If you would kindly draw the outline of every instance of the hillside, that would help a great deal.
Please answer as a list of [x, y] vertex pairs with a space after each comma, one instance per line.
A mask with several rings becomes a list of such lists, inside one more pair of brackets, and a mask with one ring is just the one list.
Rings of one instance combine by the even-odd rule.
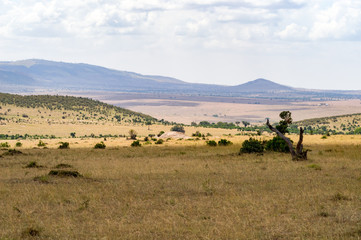
[[361, 132], [359, 128], [361, 127], [361, 112], [356, 114], [351, 114], [336, 116], [308, 119], [300, 121], [294, 122], [295, 125], [305, 127], [307, 133], [308, 132], [319, 133], [323, 133], [329, 132], [333, 134], [360, 134]]
[[[29, 122], [47, 119], [47, 122], [57, 121], [66, 122], [98, 122], [106, 121], [115, 122], [119, 124], [130, 123], [134, 123], [157, 122], [157, 120], [151, 116], [139, 113], [87, 98], [80, 97], [64, 96], [38, 95], [32, 95], [26, 96], [2, 93], [0, 93], [0, 120], [3, 122], [10, 121]], [[22, 112], [16, 112], [12, 111], [12, 107], [18, 110], [22, 109]], [[61, 116], [54, 118], [61, 112]], [[49, 114], [50, 111], [53, 115]]]
[[78, 64], [32, 59], [23, 61], [7, 62], [0, 62], [0, 83], [3, 87], [13, 92], [32, 92], [36, 89], [41, 89], [64, 90], [95, 90], [112, 91], [158, 93], [217, 95], [225, 96], [254, 93], [276, 92], [288, 90], [292, 92], [293, 88], [281, 85], [264, 79], [260, 79], [247, 83], [235, 86], [229, 86], [206, 84], [198, 84], [185, 82], [177, 79], [163, 76], [156, 76], [144, 75], [132, 72], [109, 69], [103, 67], [80, 63]]

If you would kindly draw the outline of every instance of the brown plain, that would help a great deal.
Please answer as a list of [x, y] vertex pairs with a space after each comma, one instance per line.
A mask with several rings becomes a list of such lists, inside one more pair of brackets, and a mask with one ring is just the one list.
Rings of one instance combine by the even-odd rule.
[[[241, 143], [248, 137], [240, 136], [226, 137], [235, 144], [227, 147], [207, 147], [204, 141], [170, 140], [162, 145], [149, 145], [136, 148], [129, 147], [130, 142], [123, 139], [106, 140], [107, 149], [91, 149], [89, 139], [61, 139], [72, 142], [67, 150], [56, 149], [57, 142], [49, 142], [49, 149], [34, 149], [36, 141], [23, 141], [22, 154], [0, 157], [0, 239], [273, 239], [361, 239], [361, 171], [360, 136], [333, 136], [321, 140], [321, 136], [307, 136], [304, 141], [306, 148], [311, 149], [308, 161], [292, 162], [289, 154], [269, 153], [262, 155], [238, 155]], [[47, 176], [50, 170], [61, 163], [70, 165], [83, 176], [78, 178]], [[32, 160], [43, 168], [24, 168]], [[34, 177], [40, 177], [40, 181], [34, 181]], [[16, 141], [8, 141], [12, 146]], [[295, 142], [297, 136], [291, 136]]]

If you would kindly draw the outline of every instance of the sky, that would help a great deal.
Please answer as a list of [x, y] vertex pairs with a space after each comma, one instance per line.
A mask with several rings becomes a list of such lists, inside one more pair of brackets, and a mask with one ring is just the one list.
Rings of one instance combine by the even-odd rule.
[[230, 85], [237, 85], [259, 78], [269, 79], [278, 83], [300, 88], [361, 90], [361, 0], [195, 0], [39, 0], [0, 0], [0, 61], [9, 61], [29, 59], [34, 58], [66, 62], [95, 64], [113, 69], [131, 71], [139, 73], [174, 77], [184, 81], [191, 82]]

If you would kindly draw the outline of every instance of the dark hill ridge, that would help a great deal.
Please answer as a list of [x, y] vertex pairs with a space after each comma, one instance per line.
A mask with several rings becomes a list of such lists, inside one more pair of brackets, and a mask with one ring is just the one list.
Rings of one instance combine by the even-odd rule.
[[5, 85], [20, 86], [25, 89], [29, 88], [62, 89], [97, 90], [104, 90], [132, 92], [163, 92], [186, 93], [225, 94], [247, 92], [263, 92], [293, 90], [291, 88], [262, 79], [259, 79], [248, 83], [236, 86], [228, 86], [205, 84], [198, 84], [188, 83], [174, 78], [159, 76], [143, 75], [131, 72], [114, 70], [92, 65], [80, 63], [76, 64], [72, 63], [57, 62], [42, 60], [33, 59], [13, 62], [0, 62], [0, 84]]
[[132, 72], [115, 70], [93, 65], [78, 63], [68, 63], [34, 59], [28, 60], [9, 62], [0, 62], [0, 91], [17, 93], [26, 92], [30, 93], [49, 90], [69, 92], [76, 91], [93, 91], [139, 93], [164, 94], [190, 96], [209, 96], [232, 97], [242, 97], [261, 98], [268, 99], [272, 98], [279, 99], [301, 99], [305, 100], [322, 99], [359, 98], [361, 94], [361, 91], [332, 91], [318, 90], [298, 89], [283, 85], [264, 79], [259, 79], [235, 86], [230, 86], [206, 84], [198, 84], [185, 82], [171, 77], [144, 75]]
[[290, 87], [284, 85], [278, 84], [274, 82], [264, 79], [261, 78], [233, 87], [239, 89], [239, 91], [244, 92], [261, 92], [280, 91], [293, 91], [294, 89]]

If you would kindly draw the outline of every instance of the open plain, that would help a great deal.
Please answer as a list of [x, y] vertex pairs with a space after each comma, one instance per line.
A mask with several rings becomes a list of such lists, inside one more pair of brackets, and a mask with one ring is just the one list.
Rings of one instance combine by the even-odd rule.
[[[248, 137], [242, 136], [227, 137], [235, 144], [224, 147], [208, 147], [203, 140], [170, 140], [161, 145], [144, 145], [140, 147], [129, 147], [130, 142], [123, 139], [106, 140], [107, 149], [93, 149], [88, 139], [62, 139], [70, 142], [70, 149], [56, 149], [58, 140], [44, 140], [49, 143], [48, 148], [38, 148], [33, 140], [24, 140], [22, 148], [15, 148], [22, 153], [7, 154], [7, 150], [1, 150], [0, 167], [0, 239], [361, 239], [361, 173], [360, 136], [332, 136], [322, 140], [319, 135], [307, 136], [304, 141], [306, 148], [311, 149], [308, 161], [292, 162], [289, 154], [267, 153], [262, 155], [248, 154], [239, 155], [240, 144]], [[66, 176], [48, 175], [51, 171], [60, 169], [78, 172], [81, 176]], [[290, 136], [295, 141], [297, 136]], [[16, 142], [8, 141], [12, 145]]]

